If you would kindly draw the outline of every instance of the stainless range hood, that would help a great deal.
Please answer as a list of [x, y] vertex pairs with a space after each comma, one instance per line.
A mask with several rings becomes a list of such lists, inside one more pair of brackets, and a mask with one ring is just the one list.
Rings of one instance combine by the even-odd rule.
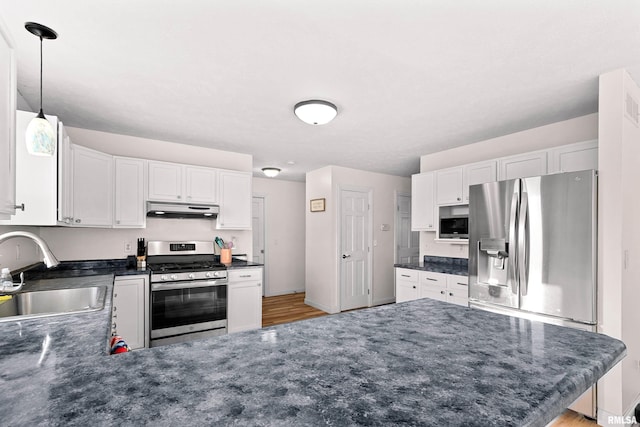
[[147, 202], [147, 217], [166, 218], [189, 218], [216, 219], [219, 212], [219, 205], [193, 204], [167, 203], [159, 202]]

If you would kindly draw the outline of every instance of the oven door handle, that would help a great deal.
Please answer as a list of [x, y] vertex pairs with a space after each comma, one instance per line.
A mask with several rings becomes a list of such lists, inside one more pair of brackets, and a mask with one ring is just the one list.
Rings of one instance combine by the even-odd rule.
[[151, 288], [152, 291], [179, 290], [194, 288], [198, 288], [217, 286], [223, 286], [227, 285], [228, 281], [226, 280], [207, 280], [205, 281], [177, 282], [161, 283], [152, 283]]

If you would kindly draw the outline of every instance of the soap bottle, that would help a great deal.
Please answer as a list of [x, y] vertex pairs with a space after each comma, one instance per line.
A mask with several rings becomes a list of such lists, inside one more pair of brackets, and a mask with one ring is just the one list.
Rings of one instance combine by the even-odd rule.
[[0, 285], [3, 290], [5, 289], [9, 289], [13, 288], [13, 280], [11, 274], [10, 269], [5, 267], [1, 269], [0, 276]]

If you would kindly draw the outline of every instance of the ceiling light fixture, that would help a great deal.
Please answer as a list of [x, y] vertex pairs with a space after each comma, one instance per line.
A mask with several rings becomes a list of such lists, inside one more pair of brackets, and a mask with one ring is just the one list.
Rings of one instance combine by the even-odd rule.
[[262, 168], [262, 172], [266, 175], [265, 176], [272, 178], [275, 177], [280, 173], [281, 169], [273, 167], [264, 167], [266, 168]]
[[297, 103], [294, 108], [295, 115], [301, 120], [306, 123], [314, 125], [322, 125], [328, 123], [336, 117], [337, 113], [337, 107], [331, 102], [320, 100], [309, 100]]
[[43, 67], [42, 52], [42, 39], [57, 39], [57, 33], [53, 30], [43, 25], [32, 22], [26, 22], [25, 27], [29, 32], [39, 37], [40, 41], [40, 109], [38, 115], [32, 119], [27, 128], [26, 133], [26, 144], [28, 152], [33, 155], [46, 156], [51, 156], [55, 153], [56, 143], [56, 133], [44, 115], [42, 105], [42, 71]]

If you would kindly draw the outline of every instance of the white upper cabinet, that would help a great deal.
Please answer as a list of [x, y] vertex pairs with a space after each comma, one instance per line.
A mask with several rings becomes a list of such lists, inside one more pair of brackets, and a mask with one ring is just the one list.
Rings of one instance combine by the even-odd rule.
[[146, 176], [145, 171], [146, 161], [139, 159], [120, 157], [114, 157], [115, 184], [114, 193], [115, 198], [114, 203], [114, 228], [144, 228], [146, 223], [145, 195], [146, 181]]
[[436, 171], [436, 205], [453, 205], [463, 203], [463, 167], [455, 167]]
[[499, 159], [499, 180], [506, 180], [534, 176], [547, 175], [547, 151], [538, 151]]
[[148, 200], [159, 201], [214, 204], [218, 203], [218, 169], [163, 162], [149, 161], [149, 169]]
[[190, 203], [218, 203], [217, 191], [218, 170], [210, 168], [191, 166], [185, 166], [186, 188], [185, 193], [186, 201]]
[[430, 231], [435, 230], [434, 177], [433, 173], [412, 174], [412, 180], [411, 191], [412, 195], [411, 212], [411, 227], [412, 231]]
[[549, 174], [556, 173], [569, 172], [592, 169], [598, 169], [598, 140], [592, 140], [564, 146], [553, 149], [549, 151]]
[[463, 175], [463, 195], [464, 203], [469, 203], [469, 186], [484, 183], [493, 182], [497, 180], [497, 163], [494, 159], [490, 161], [480, 162], [464, 166]]
[[183, 165], [164, 162], [149, 161], [148, 166], [148, 172], [149, 176], [148, 185], [148, 199], [154, 201], [183, 202]]
[[84, 227], [111, 227], [113, 222], [113, 156], [80, 146], [73, 146], [73, 225]]
[[[20, 206], [10, 220], [2, 221], [3, 224], [14, 225], [44, 225], [51, 226], [57, 224], [57, 185], [58, 171], [57, 156], [37, 156], [29, 154], [26, 147], [25, 138], [26, 130], [31, 120], [35, 117], [36, 113], [21, 111], [16, 111], [16, 133], [15, 150], [16, 156], [15, 175], [16, 179], [15, 188], [15, 205]], [[58, 126], [58, 120], [56, 116], [46, 115], [47, 119], [55, 130]]]
[[16, 82], [16, 58], [13, 41], [4, 23], [0, 17], [0, 219], [9, 219], [15, 212], [15, 182], [16, 178], [15, 161], [16, 131], [16, 101], [17, 97]]
[[219, 170], [219, 188], [220, 210], [216, 223], [217, 229], [251, 229], [252, 221], [252, 173], [235, 171]]

